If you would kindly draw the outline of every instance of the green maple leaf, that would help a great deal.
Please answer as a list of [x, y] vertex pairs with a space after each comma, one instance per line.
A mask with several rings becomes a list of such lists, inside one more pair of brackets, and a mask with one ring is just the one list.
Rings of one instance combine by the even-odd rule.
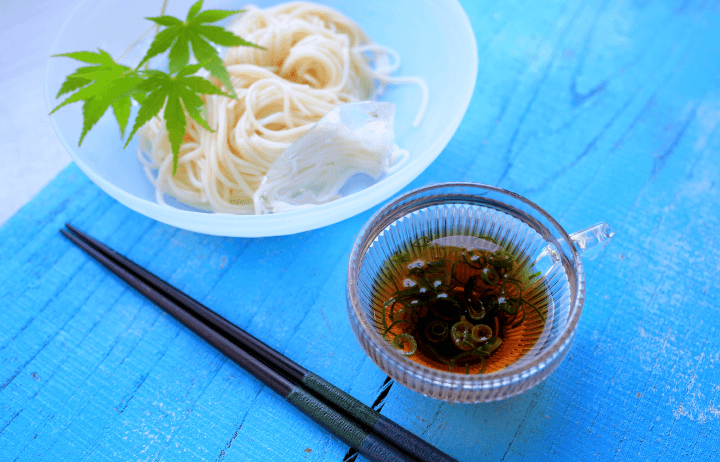
[[86, 51], [54, 55], [58, 57], [68, 57], [90, 65], [78, 68], [75, 72], [67, 76], [55, 98], [71, 93], [66, 99], [52, 110], [50, 114], [67, 105], [76, 102], [83, 101], [83, 127], [79, 142], [79, 146], [88, 132], [105, 113], [109, 107], [113, 107], [113, 112], [123, 136], [130, 116], [131, 96], [141, 100], [143, 95], [138, 95], [135, 87], [142, 80], [140, 75], [134, 70], [126, 66], [116, 63], [108, 53], [99, 48], [98, 52], [90, 52]]
[[138, 65], [137, 68], [153, 57], [169, 49], [169, 74], [175, 74], [185, 67], [189, 63], [191, 46], [196, 60], [215, 77], [234, 95], [228, 72], [218, 54], [217, 50], [211, 43], [222, 46], [250, 46], [262, 48], [245, 40], [221, 27], [207, 24], [221, 20], [242, 11], [208, 10], [200, 12], [203, 1], [199, 0], [190, 9], [185, 21], [171, 16], [148, 17], [148, 19], [165, 28], [155, 38], [146, 54]]
[[[214, 94], [236, 97], [229, 79], [229, 75], [217, 51], [210, 42], [224, 46], [257, 46], [220, 27], [206, 24], [229, 17], [240, 11], [209, 10], [201, 12], [202, 0], [192, 6], [185, 21], [169, 16], [161, 16], [149, 19], [165, 28], [155, 38], [144, 58], [135, 69], [116, 63], [108, 53], [99, 49], [97, 53], [86, 51], [54, 55], [58, 57], [68, 57], [89, 65], [77, 69], [65, 79], [56, 97], [70, 94], [65, 100], [52, 110], [50, 114], [71, 103], [83, 101], [83, 129], [79, 142], [79, 146], [87, 133], [111, 107], [123, 137], [129, 120], [131, 109], [131, 98], [141, 104], [132, 130], [125, 144], [125, 148], [139, 128], [162, 111], [173, 153], [173, 174], [177, 172], [179, 152], [186, 126], [186, 114], [212, 132], [200, 113], [206, 104], [201, 95]], [[138, 71], [140, 67], [152, 57], [169, 50], [169, 74], [155, 70]], [[229, 89], [230, 94], [225, 93], [210, 81], [195, 75], [201, 68], [205, 68]], [[190, 46], [199, 64], [189, 66]]]
[[152, 70], [142, 71], [143, 80], [137, 85], [137, 89], [147, 95], [141, 105], [132, 130], [124, 147], [126, 147], [138, 129], [155, 116], [164, 108], [163, 114], [173, 154], [173, 174], [177, 172], [179, 152], [183, 137], [186, 131], [186, 113], [205, 128], [211, 130], [207, 123], [203, 118], [201, 112], [206, 104], [200, 94], [212, 94], [230, 96], [209, 81], [201, 77], [192, 75], [198, 71], [203, 65], [186, 66], [173, 76], [160, 71]]

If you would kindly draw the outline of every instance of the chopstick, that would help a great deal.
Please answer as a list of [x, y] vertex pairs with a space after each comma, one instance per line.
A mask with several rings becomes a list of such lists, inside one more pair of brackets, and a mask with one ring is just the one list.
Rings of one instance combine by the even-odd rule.
[[450, 462], [454, 459], [343, 391], [299, 365], [200, 303], [138, 265], [69, 224], [65, 224], [67, 229], [60, 229], [62, 234], [122, 279], [259, 380], [369, 460], [382, 461], [407, 461]]

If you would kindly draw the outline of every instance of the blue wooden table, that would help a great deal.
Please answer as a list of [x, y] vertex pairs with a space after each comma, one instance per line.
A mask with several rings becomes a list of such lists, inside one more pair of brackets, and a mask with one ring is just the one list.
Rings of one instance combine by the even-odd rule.
[[720, 460], [720, 332], [720, 4], [710, 1], [556, 1], [515, 3], [463, 0], [478, 42], [480, 67], [474, 96], [459, 130], [439, 158], [406, 189], [443, 181], [476, 181], [514, 190], [541, 205], [571, 232], [606, 219], [618, 233], [600, 259], [586, 262], [587, 296], [576, 339], [568, 358], [546, 381], [522, 395], [495, 403], [471, 405], [449, 404], [420, 396], [392, 382], [362, 353], [348, 326], [344, 294], [347, 262], [354, 238], [376, 208], [335, 225], [296, 235], [258, 239], [221, 238], [195, 234], [160, 224], [125, 208], [98, 189], [72, 164], [0, 228], [0, 461], [98, 460], [343, 461], [349, 449], [72, 246], [57, 231], [69, 221], [172, 283], [274, 347], [462, 461], [510, 460]]

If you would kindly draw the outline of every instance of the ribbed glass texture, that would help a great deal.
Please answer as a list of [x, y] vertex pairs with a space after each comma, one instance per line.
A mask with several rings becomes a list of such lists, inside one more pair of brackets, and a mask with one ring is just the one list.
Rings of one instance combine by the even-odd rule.
[[[486, 402], [510, 397], [535, 385], [548, 376], [566, 356], [572, 341], [582, 307], [584, 292], [584, 280], [581, 260], [567, 233], [541, 208], [518, 195], [495, 187], [469, 183], [447, 183], [418, 189], [398, 198], [378, 211], [364, 227], [354, 245], [349, 264], [347, 292], [347, 307], [352, 328], [361, 346], [375, 363], [392, 378], [407, 387], [430, 397], [453, 402]], [[519, 358], [512, 364], [494, 372], [470, 375], [438, 370], [417, 363], [398, 353], [379, 333], [377, 313], [386, 297], [377, 291], [391, 276], [395, 264], [389, 258], [399, 252], [417, 252], [411, 244], [421, 238], [431, 241], [444, 238], [444, 245], [462, 246], [468, 236], [490, 239], [504, 249], [522, 257], [520, 263], [532, 266], [532, 272], [540, 271], [541, 283], [523, 297], [541, 307], [547, 319], [530, 315], [522, 325], [523, 335], [531, 337], [533, 341], [523, 341], [518, 331], [508, 330], [502, 347], [515, 350], [502, 352]]]

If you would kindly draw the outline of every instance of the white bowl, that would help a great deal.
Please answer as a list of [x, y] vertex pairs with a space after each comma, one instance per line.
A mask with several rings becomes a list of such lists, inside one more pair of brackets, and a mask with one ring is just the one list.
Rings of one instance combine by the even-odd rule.
[[[380, 99], [396, 103], [395, 138], [397, 145], [410, 151], [410, 158], [404, 167], [370, 187], [332, 202], [303, 210], [267, 215], [235, 215], [203, 212], [173, 201], [173, 206], [162, 206], [155, 201], [155, 192], [136, 157], [136, 139], [124, 150], [117, 124], [109, 111], [89, 133], [79, 148], [78, 143], [82, 122], [80, 103], [67, 106], [50, 116], [56, 132], [75, 162], [90, 179], [108, 194], [131, 209], [161, 222], [192, 231], [222, 236], [253, 237], [293, 234], [332, 224], [357, 214], [389, 198], [417, 177], [442, 151], [458, 127], [471, 99], [477, 75], [477, 46], [469, 20], [457, 0], [365, 0], [361, 2], [323, 0], [316, 2], [331, 6], [357, 22], [375, 42], [391, 47], [400, 54], [402, 65], [398, 75], [423, 77], [428, 85], [430, 98], [426, 113], [419, 128], [411, 125], [420, 104], [420, 89], [414, 85], [391, 85]], [[149, 28], [151, 23], [143, 18], [159, 15], [162, 2], [149, 2], [145, 0], [116, 0], [97, 2], [90, 0], [80, 4], [70, 16], [53, 45], [52, 54], [102, 48], [116, 58]], [[55, 97], [64, 79], [80, 64], [68, 58], [49, 58], [45, 92], [49, 109], [60, 103]], [[187, 14], [191, 1], [170, 1], [166, 14], [183, 17]], [[234, 1], [207, 1], [203, 8], [240, 9], [245, 3]], [[271, 0], [253, 3], [264, 8], [280, 2]]]

